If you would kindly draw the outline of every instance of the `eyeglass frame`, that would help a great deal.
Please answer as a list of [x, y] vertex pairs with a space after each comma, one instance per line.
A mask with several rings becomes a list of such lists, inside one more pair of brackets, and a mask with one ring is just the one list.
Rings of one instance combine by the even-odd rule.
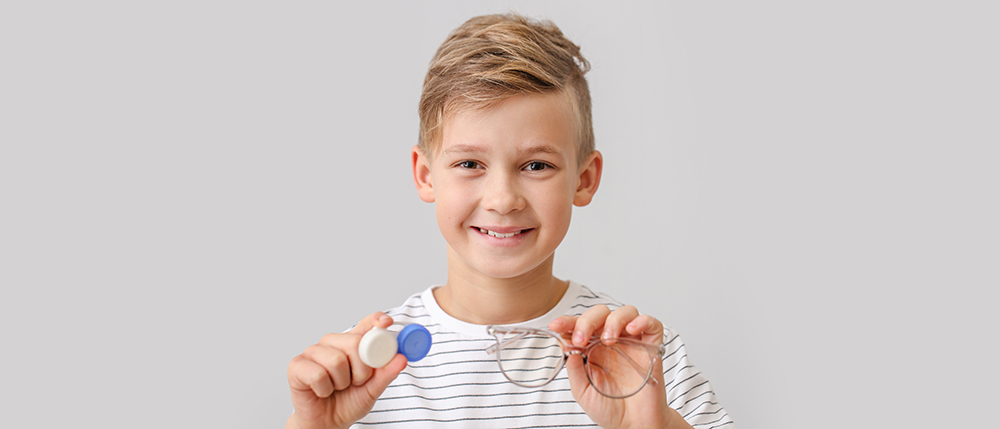
[[[487, 333], [496, 339], [497, 343], [486, 348], [485, 352], [489, 355], [495, 354], [500, 372], [511, 382], [521, 387], [534, 388], [545, 386], [556, 378], [571, 355], [576, 354], [580, 355], [583, 360], [585, 371], [588, 381], [598, 393], [608, 398], [619, 399], [630, 397], [638, 393], [649, 383], [656, 384], [657, 382], [653, 374], [656, 359], [662, 359], [666, 352], [667, 344], [656, 345], [629, 338], [604, 339], [597, 335], [592, 336], [586, 345], [581, 347], [573, 345], [570, 339], [570, 333], [560, 334], [547, 329], [527, 328], [505, 328], [494, 325], [486, 325]], [[626, 395], [609, 395], [602, 391], [596, 386], [591, 378], [588, 357], [589, 352], [599, 345], [615, 344], [619, 342], [632, 346], [636, 346], [646, 350], [650, 355], [650, 362], [642, 385], [633, 392]], [[533, 334], [547, 336], [555, 339], [561, 347], [562, 357], [559, 364], [554, 368], [550, 377], [541, 384], [529, 385], [515, 381], [504, 371], [499, 352], [505, 344], [520, 340]], [[502, 335], [516, 334], [515, 337], [501, 340]], [[638, 363], [629, 358], [633, 367], [639, 367]]]

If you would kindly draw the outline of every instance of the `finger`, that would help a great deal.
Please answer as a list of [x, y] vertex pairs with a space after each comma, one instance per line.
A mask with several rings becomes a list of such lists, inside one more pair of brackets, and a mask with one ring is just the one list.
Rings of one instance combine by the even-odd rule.
[[324, 368], [330, 376], [335, 390], [344, 390], [352, 384], [352, 366], [348, 354], [342, 350], [322, 344], [317, 344], [307, 348], [303, 353], [302, 356], [316, 363]]
[[657, 319], [648, 315], [640, 315], [626, 325], [625, 331], [628, 335], [640, 337], [641, 341], [653, 344], [663, 344], [663, 324]]
[[349, 333], [358, 334], [362, 335], [374, 327], [387, 328], [394, 322], [391, 317], [382, 312], [376, 312], [361, 320], [356, 326], [349, 331]]
[[569, 315], [563, 315], [554, 320], [549, 323], [548, 328], [554, 332], [562, 334], [572, 332], [573, 329], [576, 323], [577, 317]]
[[288, 377], [289, 385], [293, 392], [299, 394], [310, 392], [321, 398], [329, 397], [334, 391], [334, 385], [325, 368], [310, 360], [299, 355], [290, 362], [288, 372]]
[[603, 331], [601, 334], [601, 339], [614, 339], [619, 337], [625, 329], [627, 324], [639, 316], [638, 310], [633, 306], [622, 306], [613, 312], [605, 319]]
[[[628, 335], [639, 338], [642, 342], [659, 346], [663, 344], [663, 326], [661, 322], [654, 317], [647, 315], [640, 315], [626, 325], [625, 331]], [[653, 380], [650, 382], [655, 385], [664, 386], [663, 363], [662, 359], [655, 359], [653, 367]], [[661, 388], [659, 391], [664, 392]]]
[[585, 346], [589, 341], [592, 335], [603, 326], [605, 320], [611, 312], [606, 305], [598, 305], [591, 308], [578, 318], [573, 329], [573, 336], [572, 340], [574, 345], [581, 347]]
[[368, 382], [364, 384], [372, 401], [380, 397], [385, 390], [389, 385], [400, 373], [407, 366], [407, 360], [405, 356], [401, 354], [397, 354], [387, 365], [374, 371], [374, 374]]
[[375, 312], [361, 320], [356, 326], [349, 331], [347, 335], [341, 334], [328, 334], [320, 341], [343, 351], [348, 355], [352, 374], [352, 384], [359, 386], [365, 383], [372, 375], [373, 369], [361, 361], [358, 348], [362, 336], [373, 328], [380, 328], [385, 329], [392, 325], [393, 319], [381, 311]]
[[359, 345], [363, 336], [358, 334], [349, 333], [347, 334], [326, 334], [320, 341], [318, 345], [324, 346], [342, 351], [348, 359], [351, 378], [351, 384], [358, 386], [363, 385], [372, 375], [374, 369], [363, 363], [360, 357], [359, 350]]
[[584, 363], [581, 356], [577, 354], [572, 354], [567, 360], [565, 366], [570, 384], [571, 392], [574, 398], [579, 402], [590, 385], [589, 381], [587, 377]]

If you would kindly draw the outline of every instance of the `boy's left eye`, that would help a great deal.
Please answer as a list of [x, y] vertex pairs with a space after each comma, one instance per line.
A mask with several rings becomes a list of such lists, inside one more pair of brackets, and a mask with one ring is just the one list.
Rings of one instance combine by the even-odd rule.
[[539, 171], [548, 168], [552, 167], [544, 162], [540, 162], [536, 161], [535, 162], [531, 162], [526, 165], [525, 169], [529, 171]]

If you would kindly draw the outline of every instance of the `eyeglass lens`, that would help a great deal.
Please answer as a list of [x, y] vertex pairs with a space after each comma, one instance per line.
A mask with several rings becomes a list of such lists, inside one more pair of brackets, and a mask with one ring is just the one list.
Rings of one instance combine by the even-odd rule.
[[505, 344], [498, 353], [501, 370], [512, 382], [527, 387], [536, 387], [544, 385], [554, 377], [556, 372], [561, 369], [564, 356], [559, 342], [555, 338], [545, 335], [533, 334], [509, 342], [505, 340]]
[[[645, 348], [633, 345], [625, 341], [598, 342], [586, 350], [587, 375], [591, 383], [601, 394], [611, 397], [626, 397], [636, 393], [644, 386], [649, 375], [654, 356]], [[521, 338], [509, 337], [502, 340], [503, 345], [498, 352], [498, 358], [501, 370], [512, 382], [525, 387], [539, 387], [549, 382], [563, 366], [564, 353], [558, 340], [553, 337], [542, 334], [530, 334]]]
[[591, 384], [601, 393], [606, 396], [619, 398], [630, 396], [636, 393], [644, 386], [649, 375], [653, 360], [647, 349], [623, 342], [607, 343], [602, 342], [594, 345], [587, 355], [587, 374]]

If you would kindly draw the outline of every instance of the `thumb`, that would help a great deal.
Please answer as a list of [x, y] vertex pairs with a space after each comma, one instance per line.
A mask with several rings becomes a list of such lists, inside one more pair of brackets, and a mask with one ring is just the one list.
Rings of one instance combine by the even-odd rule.
[[397, 354], [388, 364], [375, 370], [373, 376], [363, 385], [367, 390], [370, 397], [374, 400], [380, 397], [389, 385], [401, 372], [407, 365], [407, 358], [402, 354]]
[[335, 422], [346, 422], [345, 427], [354, 423], [372, 410], [377, 400], [390, 384], [406, 366], [406, 360], [405, 356], [398, 354], [385, 366], [374, 370], [373, 374], [362, 386], [351, 386], [347, 390], [337, 393], [341, 395], [336, 407], [336, 415]]
[[587, 390], [590, 387], [582, 357], [577, 354], [572, 354], [568, 359], [565, 365], [573, 397], [579, 402]]

